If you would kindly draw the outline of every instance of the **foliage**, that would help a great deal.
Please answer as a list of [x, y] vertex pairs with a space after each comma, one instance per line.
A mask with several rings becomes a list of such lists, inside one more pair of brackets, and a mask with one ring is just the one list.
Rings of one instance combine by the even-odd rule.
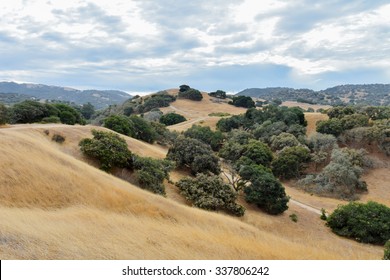
[[243, 166], [239, 173], [243, 179], [249, 180], [244, 190], [245, 195], [245, 199], [247, 202], [256, 204], [260, 208], [266, 212], [273, 215], [281, 214], [288, 209], [287, 202], [288, 204], [289, 198], [285, 192], [285, 190], [281, 183], [274, 177], [272, 173], [268, 172], [264, 167], [262, 168], [253, 164], [252, 166]]
[[193, 125], [193, 126], [184, 132], [184, 136], [187, 137], [200, 140], [201, 141], [206, 144], [210, 145], [211, 147], [214, 151], [218, 151], [222, 145], [224, 138], [223, 134], [219, 131], [212, 131], [209, 126], [205, 127], [196, 125]]
[[190, 87], [186, 85], [182, 85], [181, 87], [180, 85], [180, 90], [178, 96], [179, 98], [188, 99], [195, 101], [201, 101], [203, 98], [203, 96], [199, 90], [191, 88]]
[[333, 119], [318, 121], [316, 125], [316, 131], [323, 134], [331, 134], [337, 137], [338, 136], [343, 132], [343, 126], [341, 120], [337, 118], [331, 118]]
[[321, 208], [321, 214], [320, 218], [321, 220], [325, 220], [326, 222], [327, 218], [326, 211], [324, 208]]
[[340, 206], [331, 214], [329, 216], [327, 220], [327, 225], [331, 228], [334, 233], [345, 237], [352, 238], [359, 242], [384, 245], [390, 238], [390, 208], [384, 205], [372, 201], [365, 204], [363, 203], [357, 203], [353, 202], [346, 205]]
[[54, 134], [52, 137], [52, 141], [54, 141], [58, 143], [63, 143], [65, 141], [65, 137], [59, 134]]
[[384, 248], [384, 255], [383, 260], [390, 260], [390, 239], [385, 243]]
[[327, 115], [328, 115], [330, 119], [335, 118], [341, 119], [342, 118], [348, 115], [351, 115], [355, 113], [356, 112], [355, 108], [354, 108], [350, 106], [335, 106], [337, 107], [333, 107], [327, 110]]
[[152, 143], [156, 140], [157, 136], [156, 132], [150, 122], [147, 121], [142, 118], [135, 115], [133, 115], [129, 117], [129, 118], [132, 124], [133, 124], [134, 138], [150, 143]]
[[132, 153], [128, 149], [126, 141], [115, 133], [92, 130], [93, 139], [86, 138], [81, 140], [79, 144], [81, 151], [86, 155], [95, 159], [99, 160], [101, 169], [107, 172], [109, 172], [113, 166], [120, 167], [125, 167], [129, 166]]
[[164, 107], [169, 107], [170, 103], [176, 100], [176, 97], [172, 96], [165, 92], [161, 92], [154, 95], [145, 100], [145, 102], [141, 105], [136, 108], [139, 113], [143, 113], [151, 111], [153, 109]]
[[89, 120], [89, 119], [93, 118], [92, 117], [95, 113], [95, 108], [92, 104], [88, 102], [88, 103], [82, 105], [81, 109], [81, 113], [84, 118]]
[[224, 183], [221, 178], [215, 175], [213, 176], [208, 176], [204, 174], [199, 174], [194, 178], [187, 177], [182, 179], [176, 183], [182, 194], [197, 207], [208, 210], [225, 210], [236, 216], [243, 216], [245, 212], [245, 208], [235, 202], [237, 197], [237, 196], [230, 186]]
[[334, 196], [345, 199], [353, 199], [356, 193], [368, 190], [365, 182], [360, 180], [360, 178], [363, 172], [363, 167], [366, 167], [369, 162], [366, 158], [366, 154], [364, 150], [357, 150], [344, 148], [342, 149], [337, 149], [333, 150], [330, 163], [317, 175], [310, 175], [303, 179], [299, 183], [314, 192], [321, 194], [333, 195]]
[[[53, 104], [53, 106], [59, 111], [58, 115], [62, 123], [72, 125], [77, 124], [75, 123], [81, 124], [85, 124], [85, 121], [80, 112], [73, 107], [70, 106], [66, 104], [58, 103], [57, 104]], [[54, 114], [52, 113], [51, 112], [50, 116]], [[46, 105], [50, 106], [49, 104]]]
[[51, 117], [46, 117], [42, 118], [41, 123], [61, 123], [61, 119], [57, 116], [49, 116]]
[[104, 127], [108, 128], [121, 134], [129, 136], [134, 136], [135, 134], [133, 124], [128, 117], [119, 115], [112, 115], [104, 119]]
[[164, 179], [169, 179], [169, 173], [174, 167], [174, 163], [170, 161], [166, 160], [162, 160], [154, 159], [149, 157], [145, 157], [133, 156], [133, 168], [137, 171], [136, 175], [138, 180], [139, 185], [143, 188], [153, 192], [157, 194], [165, 194], [165, 187], [163, 184]]
[[272, 152], [266, 144], [260, 141], [256, 140], [249, 140], [248, 144], [244, 145], [242, 155], [243, 156], [251, 160], [253, 163], [265, 166], [270, 166], [271, 163], [273, 159], [273, 155]]
[[222, 99], [225, 99], [226, 97], [226, 92], [221, 90], [218, 90], [214, 92], [210, 92], [209, 95], [210, 96]]
[[305, 167], [305, 163], [310, 162], [310, 155], [308, 147], [298, 146], [294, 147], [288, 147], [284, 149], [279, 153], [277, 157], [272, 163], [272, 169], [275, 175], [278, 177], [285, 179], [298, 178], [302, 173]]
[[170, 112], [172, 113], [168, 113], [162, 116], [161, 115], [160, 122], [167, 126], [173, 125], [179, 123], [186, 121], [187, 119], [183, 116], [174, 112]]
[[223, 132], [228, 132], [232, 130], [233, 129], [238, 129], [243, 124], [242, 117], [236, 115], [229, 118], [223, 118], [218, 121], [216, 125], [219, 130]]
[[178, 167], [189, 167], [192, 173], [192, 174], [201, 173], [210, 173], [219, 174], [221, 170], [220, 169], [219, 162], [218, 158], [214, 155], [209, 145], [207, 145], [200, 141], [196, 139], [179, 137], [174, 143], [172, 147], [168, 150], [167, 159], [175, 161]]
[[301, 145], [301, 144], [296, 137], [292, 134], [286, 132], [282, 132], [282, 133], [276, 136], [275, 135], [271, 137], [271, 148], [276, 151], [278, 150], [282, 150], [284, 148], [288, 147], [292, 147]]
[[8, 122], [8, 110], [6, 106], [4, 104], [0, 103], [0, 125], [2, 125]]
[[213, 116], [218, 117], [226, 117], [231, 115], [230, 113], [222, 112], [215, 112], [208, 114], [208, 116], [213, 117]]
[[228, 102], [237, 107], [251, 108], [255, 108], [255, 103], [252, 99], [251, 97], [245, 96], [237, 96], [233, 97], [231, 102]]
[[294, 213], [290, 215], [289, 214], [290, 219], [294, 222], [296, 222], [294, 223], [298, 222], [298, 216]]

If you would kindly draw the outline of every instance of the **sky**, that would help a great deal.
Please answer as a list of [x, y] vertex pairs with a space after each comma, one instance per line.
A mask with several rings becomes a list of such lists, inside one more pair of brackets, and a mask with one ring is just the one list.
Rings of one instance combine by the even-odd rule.
[[386, 0], [321, 0], [280, 0], [195, 0], [191, 1], [175, 0], [84, 0], [0, 0], [0, 81], [28, 82], [71, 87], [82, 89], [117, 89], [131, 93], [150, 92], [177, 87], [183, 84], [205, 91], [223, 90], [233, 92], [255, 87], [285, 87], [323, 89], [342, 84], [390, 83], [390, 2]]

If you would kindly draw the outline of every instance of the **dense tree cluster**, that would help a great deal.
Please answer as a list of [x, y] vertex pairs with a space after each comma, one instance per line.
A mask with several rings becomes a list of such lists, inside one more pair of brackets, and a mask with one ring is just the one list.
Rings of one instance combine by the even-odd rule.
[[186, 121], [187, 119], [183, 116], [174, 112], [170, 112], [170, 113], [165, 114], [160, 118], [160, 122], [167, 126], [168, 126], [180, 123]]
[[237, 195], [228, 184], [224, 183], [222, 179], [216, 175], [208, 176], [204, 174], [199, 174], [194, 178], [186, 177], [176, 183], [182, 194], [197, 207], [208, 210], [224, 210], [236, 216], [243, 216], [245, 212], [245, 208], [242, 206], [236, 203]]
[[226, 96], [226, 92], [221, 90], [218, 90], [214, 92], [210, 92], [209, 95], [209, 96], [218, 98], [223, 99], [224, 99], [228, 96]]
[[181, 85], [180, 88], [178, 95], [178, 98], [194, 100], [192, 101], [201, 101], [203, 98], [203, 96], [199, 90], [195, 89], [192, 88], [187, 85]]
[[211, 147], [214, 151], [218, 151], [221, 147], [223, 143], [224, 139], [222, 132], [218, 131], [213, 131], [208, 127], [201, 126], [197, 125], [193, 125], [193, 126], [184, 132], [184, 136], [190, 138], [197, 139], [201, 141], [206, 144], [210, 145]]
[[159, 160], [146, 157], [141, 157], [132, 153], [128, 148], [126, 141], [117, 134], [112, 132], [107, 132], [95, 130], [92, 130], [93, 139], [88, 138], [82, 139], [79, 144], [81, 151], [86, 155], [99, 161], [101, 169], [109, 173], [114, 167], [119, 168], [126, 168], [134, 172], [140, 187], [158, 194], [165, 194], [165, 188], [163, 184], [164, 179], [169, 179], [169, 173], [174, 167], [174, 162], [167, 160]]
[[235, 96], [231, 99], [233, 100], [228, 103], [237, 107], [252, 108], [256, 108], [255, 103], [251, 97], [245, 96]]
[[372, 201], [365, 204], [353, 202], [346, 205], [340, 206], [327, 218], [327, 225], [337, 234], [345, 237], [352, 238], [360, 242], [384, 245], [390, 238], [390, 208], [384, 205]]

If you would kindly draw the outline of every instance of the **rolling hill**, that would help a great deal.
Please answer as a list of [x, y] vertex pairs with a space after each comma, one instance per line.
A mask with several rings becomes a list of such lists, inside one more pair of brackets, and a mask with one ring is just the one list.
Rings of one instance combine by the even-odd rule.
[[[313, 209], [324, 207], [329, 210], [334, 209], [340, 201], [327, 198], [317, 198], [287, 187], [288, 194], [309, 206], [305, 207], [296, 203], [290, 203], [290, 209], [281, 216], [270, 216], [249, 205], [245, 205], [248, 209], [244, 218], [235, 218], [221, 214], [204, 211], [187, 206], [185, 201], [179, 199], [173, 185], [167, 184], [167, 199], [142, 190], [132, 184], [96, 169], [93, 163], [82, 157], [77, 145], [80, 139], [91, 136], [91, 129], [105, 129], [91, 126], [50, 125], [18, 125], [0, 129], [0, 220], [0, 258], [5, 259], [379, 259], [383, 253], [382, 247], [356, 243], [332, 234]], [[167, 150], [159, 146], [147, 144], [125, 136], [129, 149], [143, 156], [164, 157]], [[54, 133], [65, 135], [66, 141], [62, 145], [49, 140]], [[293, 223], [288, 216], [295, 212], [299, 218], [299, 223]], [[175, 180], [184, 175], [177, 171], [171, 178]]]
[[282, 87], [258, 88], [250, 88], [239, 92], [235, 95], [240, 95], [253, 97], [268, 100], [279, 99], [283, 101], [297, 101], [311, 104], [332, 105], [350, 104], [353, 105], [362, 104], [360, 105], [385, 106], [390, 105], [390, 84], [364, 84], [362, 85], [341, 85], [325, 89], [325, 90], [316, 91], [309, 89], [298, 89]]
[[0, 102], [8, 104], [15, 103], [15, 101], [19, 102], [23, 100], [30, 99], [45, 100], [64, 101], [81, 105], [89, 102], [98, 109], [108, 107], [109, 105], [121, 103], [132, 97], [125, 92], [114, 90], [81, 90], [65, 87], [51, 86], [39, 84], [20, 84], [12, 82], [0, 82]]

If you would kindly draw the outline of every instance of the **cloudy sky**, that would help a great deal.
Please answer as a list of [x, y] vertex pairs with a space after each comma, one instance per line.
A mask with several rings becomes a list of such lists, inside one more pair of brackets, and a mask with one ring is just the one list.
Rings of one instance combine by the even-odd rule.
[[306, 0], [193, 0], [93, 0], [0, 0], [0, 81], [29, 82], [80, 88], [117, 89], [132, 92], [150, 92], [186, 84], [199, 89], [209, 91], [220, 89], [230, 92], [236, 92], [246, 88], [281, 86], [322, 89], [340, 84], [355, 83], [390, 83], [390, 4], [388, 0], [324, 0], [320, 1]]

